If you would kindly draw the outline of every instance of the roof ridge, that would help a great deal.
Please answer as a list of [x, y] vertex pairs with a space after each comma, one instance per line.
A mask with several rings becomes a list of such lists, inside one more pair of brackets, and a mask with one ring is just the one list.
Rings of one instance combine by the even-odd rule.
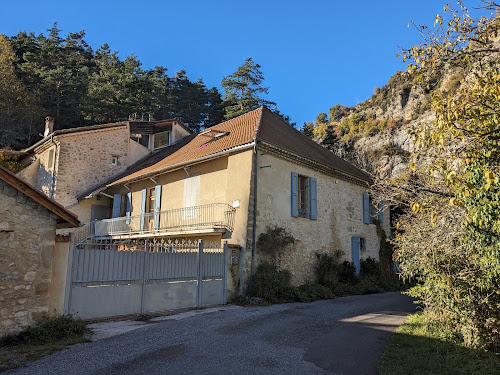
[[254, 137], [252, 138], [256, 139], [259, 137], [261, 128], [262, 126], [262, 121], [263, 117], [264, 109], [268, 109], [264, 106], [261, 106], [255, 110], [260, 110], [260, 113], [256, 128], [254, 133]]
[[[265, 123], [259, 131], [259, 140], [284, 150], [297, 154], [310, 160], [328, 165], [333, 169], [361, 179], [369, 179], [370, 175], [365, 171], [329, 150], [328, 150], [289, 124], [276, 114], [267, 108], [263, 107], [266, 109], [266, 119], [262, 121]], [[284, 134], [278, 135], [280, 131], [289, 135], [289, 137]], [[302, 147], [296, 148], [298, 142]], [[281, 129], [277, 132], [272, 130], [271, 128], [276, 130]], [[268, 117], [268, 112], [272, 115]], [[272, 124], [279, 125], [277, 127]]]

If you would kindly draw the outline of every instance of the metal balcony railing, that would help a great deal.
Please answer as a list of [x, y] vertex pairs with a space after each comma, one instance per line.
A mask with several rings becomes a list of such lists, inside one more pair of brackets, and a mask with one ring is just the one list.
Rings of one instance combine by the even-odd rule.
[[167, 234], [170, 232], [206, 230], [210, 230], [220, 229], [228, 231], [233, 231], [235, 208], [227, 204], [221, 203], [213, 203], [204, 205], [170, 210], [131, 216], [100, 220], [92, 223], [90, 230], [93, 237], [98, 237], [120, 235], [145, 234]]

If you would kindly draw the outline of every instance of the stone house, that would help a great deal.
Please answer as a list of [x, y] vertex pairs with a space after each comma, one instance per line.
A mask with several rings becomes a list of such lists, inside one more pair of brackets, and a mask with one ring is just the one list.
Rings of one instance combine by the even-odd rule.
[[270, 227], [277, 226], [285, 228], [297, 241], [283, 258], [281, 264], [292, 272], [294, 284], [312, 281], [316, 252], [331, 253], [341, 249], [346, 260], [353, 261], [359, 271], [359, 260], [370, 257], [379, 259], [379, 241], [373, 219], [377, 218], [389, 232], [389, 212], [373, 208], [367, 192], [372, 181], [369, 175], [325, 149], [287, 124], [264, 106], [255, 110], [196, 134], [192, 134], [172, 145], [153, 153], [122, 173], [78, 195], [79, 201], [96, 200], [98, 196], [113, 197], [111, 218], [92, 222], [90, 233], [97, 237], [114, 239], [133, 238], [182, 239], [199, 238], [214, 241], [229, 241], [232, 246], [231, 270], [227, 285], [228, 291], [242, 293], [252, 271], [262, 258], [256, 248], [257, 238]]
[[174, 143], [192, 132], [176, 119], [157, 121], [129, 121], [59, 130], [54, 131], [54, 120], [47, 116], [44, 137], [39, 142], [17, 154], [24, 168], [17, 175], [77, 215], [83, 223], [108, 217], [112, 202], [108, 196], [102, 194], [94, 199], [78, 201], [76, 196], [81, 192], [101, 183], [118, 174], [157, 150]]
[[6, 169], [0, 166], [0, 335], [9, 334], [44, 318], [51, 313], [51, 298], [56, 298], [61, 291], [53, 276], [53, 260], [57, 241], [64, 238], [56, 236], [56, 228], [68, 228], [80, 226], [76, 216], [47, 196]]

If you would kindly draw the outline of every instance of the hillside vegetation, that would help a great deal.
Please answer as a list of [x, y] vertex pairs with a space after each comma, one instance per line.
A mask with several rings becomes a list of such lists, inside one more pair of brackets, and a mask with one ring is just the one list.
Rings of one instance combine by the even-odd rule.
[[434, 111], [432, 107], [432, 95], [438, 93], [445, 96], [453, 96], [460, 88], [462, 76], [458, 71], [449, 65], [446, 70], [436, 72], [424, 82], [420, 82], [402, 72], [397, 72], [392, 76], [387, 84], [380, 88], [376, 87], [372, 96], [367, 100], [353, 107], [348, 107], [338, 104], [331, 107], [328, 112], [320, 113], [314, 122], [306, 123], [302, 129], [304, 133], [335, 153], [372, 174], [383, 173], [385, 177], [398, 176], [406, 171], [413, 146], [409, 134], [409, 130], [422, 124], [434, 121]]

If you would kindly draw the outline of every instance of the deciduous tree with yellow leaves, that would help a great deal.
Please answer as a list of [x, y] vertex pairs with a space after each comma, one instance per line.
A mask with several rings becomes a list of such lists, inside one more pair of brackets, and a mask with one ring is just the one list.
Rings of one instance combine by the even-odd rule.
[[444, 16], [436, 16], [434, 27], [416, 26], [423, 39], [420, 44], [402, 52], [403, 60], [409, 62], [406, 73], [414, 81], [425, 86], [436, 71], [460, 74], [461, 82], [457, 91], [434, 90], [432, 95], [435, 121], [411, 130], [414, 148], [408, 173], [394, 181], [379, 180], [374, 187], [380, 198], [402, 208], [404, 213], [399, 217], [394, 242], [396, 249], [394, 256], [404, 278], [415, 278], [420, 282], [409, 291], [426, 306], [426, 312], [453, 340], [462, 340], [467, 346], [500, 350], [500, 76], [500, 5], [492, 1], [483, 1], [482, 12], [487, 15], [475, 19], [460, 0], [457, 6], [446, 5]]

